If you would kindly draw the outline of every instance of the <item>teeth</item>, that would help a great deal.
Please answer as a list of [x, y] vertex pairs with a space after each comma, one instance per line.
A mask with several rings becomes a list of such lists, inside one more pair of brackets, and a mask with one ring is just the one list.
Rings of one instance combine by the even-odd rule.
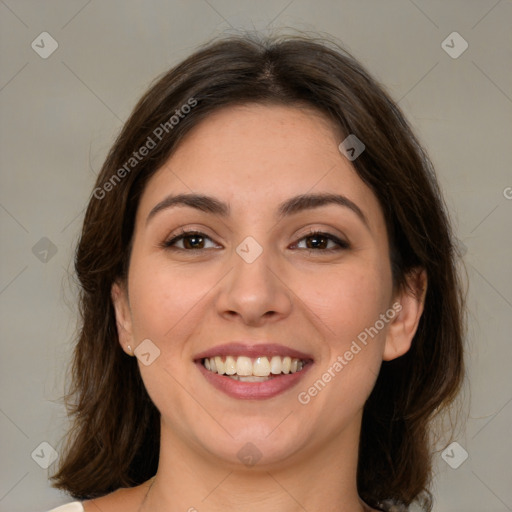
[[252, 372], [253, 375], [261, 377], [266, 377], [270, 375], [270, 365], [269, 361], [267, 357], [257, 357], [253, 365]]
[[240, 376], [252, 376], [253, 366], [251, 359], [247, 357], [238, 357], [236, 361], [236, 374]]
[[256, 376], [250, 375], [252, 376], [247, 376], [231, 375], [233, 376], [229, 376], [229, 378], [240, 381], [245, 382], [263, 382], [267, 380], [269, 380], [273, 377], [266, 377]]
[[235, 359], [231, 356], [227, 356], [225, 362], [225, 370], [224, 370], [226, 375], [234, 375], [236, 372], [236, 363]]
[[272, 374], [280, 374], [281, 372], [282, 363], [281, 362], [281, 358], [278, 356], [273, 356], [270, 361], [271, 371]]
[[254, 359], [244, 356], [227, 356], [223, 359], [220, 355], [210, 358], [206, 358], [202, 361], [206, 369], [215, 373], [229, 376], [234, 379], [246, 382], [260, 382], [266, 380], [282, 373], [284, 374], [295, 373], [303, 369], [305, 362], [297, 358], [274, 356], [270, 358], [263, 356], [257, 357]]
[[211, 370], [214, 372], [223, 373], [221, 374], [225, 373], [225, 364], [222, 360], [221, 357], [217, 356], [218, 357], [212, 358], [210, 360]]

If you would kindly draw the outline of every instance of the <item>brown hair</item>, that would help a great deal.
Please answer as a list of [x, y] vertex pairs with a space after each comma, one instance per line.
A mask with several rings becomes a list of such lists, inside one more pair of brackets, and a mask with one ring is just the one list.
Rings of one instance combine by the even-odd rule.
[[[357, 61], [332, 41], [301, 36], [259, 37], [245, 35], [228, 37], [209, 43], [158, 79], [139, 101], [108, 154], [87, 209], [74, 263], [81, 287], [80, 298], [81, 328], [74, 354], [71, 388], [66, 398], [73, 425], [67, 439], [66, 453], [54, 478], [54, 486], [67, 491], [76, 499], [89, 499], [144, 482], [156, 473], [159, 455], [160, 418], [143, 385], [136, 359], [128, 357], [119, 346], [111, 294], [113, 281], [127, 277], [135, 215], [140, 195], [152, 174], [165, 163], [185, 135], [213, 111], [232, 104], [259, 103], [312, 106], [333, 120], [345, 135], [355, 134], [367, 148], [352, 164], [360, 177], [372, 190], [383, 208], [390, 242], [390, 255], [395, 289], [404, 289], [407, 275], [416, 268], [425, 268], [428, 280], [424, 311], [409, 351], [398, 359], [383, 363], [377, 382], [364, 408], [357, 479], [360, 497], [375, 508], [389, 502], [407, 505], [420, 499], [424, 510], [430, 510], [431, 448], [428, 429], [434, 416], [454, 400], [463, 377], [463, 327], [464, 297], [456, 268], [456, 252], [448, 216], [431, 163], [396, 104]], [[134, 153], [151, 139], [156, 141], [157, 126], [167, 131], [143, 159], [132, 161]], [[170, 119], [177, 114], [180, 118], [177, 124]]]

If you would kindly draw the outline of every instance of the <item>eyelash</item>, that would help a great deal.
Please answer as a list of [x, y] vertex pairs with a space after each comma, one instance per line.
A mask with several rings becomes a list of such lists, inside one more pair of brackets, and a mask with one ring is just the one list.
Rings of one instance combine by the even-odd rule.
[[[326, 253], [337, 252], [337, 251], [350, 249], [350, 244], [329, 233], [316, 230], [312, 230], [301, 237], [298, 242], [314, 236], [320, 236], [336, 243], [338, 246], [337, 248], [323, 249], [300, 249], [308, 252], [309, 253], [319, 253], [317, 252]], [[189, 252], [200, 252], [206, 249], [188, 249], [173, 247], [173, 244], [189, 236], [199, 236], [211, 240], [211, 238], [201, 232], [192, 230], [189, 231], [185, 230], [181, 230], [178, 234], [169, 240], [164, 241], [161, 245], [162, 248]]]

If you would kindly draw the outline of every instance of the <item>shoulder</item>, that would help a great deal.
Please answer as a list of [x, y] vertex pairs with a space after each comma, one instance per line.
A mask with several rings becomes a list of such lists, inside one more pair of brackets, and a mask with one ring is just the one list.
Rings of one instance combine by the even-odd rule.
[[53, 509], [47, 512], [98, 512], [99, 509], [103, 512], [134, 512], [138, 509], [140, 504], [149, 490], [150, 484], [153, 479], [151, 479], [146, 482], [136, 487], [128, 488], [121, 488], [111, 493], [98, 498], [87, 500], [82, 502], [76, 501], [68, 503]]
[[84, 509], [81, 503], [82, 502], [74, 501], [76, 502], [71, 502], [50, 510], [49, 512], [84, 512]]
[[[121, 488], [111, 493], [98, 498], [91, 499], [83, 502], [83, 509], [77, 509], [77, 512], [136, 512], [139, 508], [149, 488], [149, 481], [136, 487], [126, 488]], [[68, 512], [66, 510], [62, 512]]]

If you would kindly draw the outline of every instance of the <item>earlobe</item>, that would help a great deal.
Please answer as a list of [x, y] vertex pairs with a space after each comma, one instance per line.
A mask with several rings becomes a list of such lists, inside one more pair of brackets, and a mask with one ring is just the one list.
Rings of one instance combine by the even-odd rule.
[[111, 297], [115, 312], [117, 329], [119, 342], [123, 350], [129, 355], [133, 355], [133, 342], [130, 310], [125, 286], [117, 282], [112, 285], [111, 292]]
[[417, 330], [424, 308], [427, 286], [427, 275], [425, 269], [421, 268], [413, 270], [408, 276], [406, 289], [395, 298], [395, 303], [400, 303], [400, 308], [394, 308], [398, 313], [390, 325], [387, 333], [383, 355], [383, 360], [390, 361], [403, 355], [410, 349], [412, 341]]

